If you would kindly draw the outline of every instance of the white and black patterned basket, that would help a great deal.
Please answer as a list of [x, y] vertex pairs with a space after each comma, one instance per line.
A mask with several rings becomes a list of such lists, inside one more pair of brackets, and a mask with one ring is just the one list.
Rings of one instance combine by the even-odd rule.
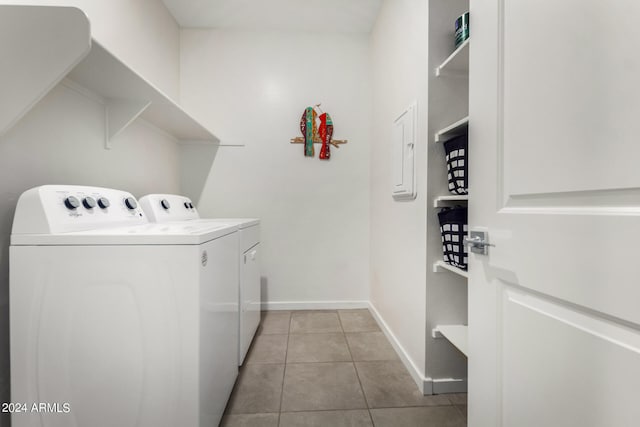
[[464, 244], [464, 238], [467, 234], [467, 207], [456, 206], [452, 208], [444, 208], [438, 214], [443, 247], [444, 262], [467, 271], [468, 258], [466, 246]]
[[448, 186], [449, 192], [459, 195], [463, 195], [468, 194], [468, 135], [464, 134], [444, 142], [445, 158], [447, 165]]

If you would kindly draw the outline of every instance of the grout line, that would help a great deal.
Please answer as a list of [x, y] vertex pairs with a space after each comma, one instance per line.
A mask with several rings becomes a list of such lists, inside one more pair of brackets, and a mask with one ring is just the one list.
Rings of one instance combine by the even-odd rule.
[[280, 404], [278, 414], [278, 426], [280, 426], [282, 410], [283, 399], [284, 389], [284, 384], [286, 375], [287, 365], [288, 349], [290, 336], [292, 319], [293, 317], [291, 311], [289, 314], [289, 327], [287, 333], [287, 341], [285, 350], [285, 354], [283, 374], [281, 391], [280, 398]]
[[465, 405], [451, 405], [455, 407], [460, 414], [464, 420], [468, 422], [467, 415], [467, 414], [462, 411], [461, 406], [467, 406]]
[[365, 403], [367, 411], [369, 415], [372, 426], [374, 426], [374, 423], [370, 408], [370, 406], [359, 375], [351, 349], [345, 333], [340, 314], [338, 312], [338, 318], [340, 326], [343, 331], [343, 335], [347, 346], [356, 375]]
[[[421, 405], [399, 406], [385, 406], [370, 408], [371, 409], [403, 409], [416, 408], [414, 409], [423, 408], [447, 408], [456, 407], [458, 410], [457, 406], [465, 406], [463, 405], [446, 405]], [[285, 411], [282, 413], [297, 413], [320, 412], [335, 412], [358, 411], [366, 410], [369, 408], [356, 408], [338, 409], [334, 408], [326, 409], [313, 409], [293, 410]], [[276, 413], [274, 412], [267, 412], [270, 413]]]
[[371, 408], [372, 409], [395, 409], [416, 408], [436, 408], [434, 407], [443, 408], [449, 408], [457, 406], [455, 405], [443, 404], [439, 404], [435, 405], [431, 404], [432, 405], [419, 405], [397, 406], [383, 406]]

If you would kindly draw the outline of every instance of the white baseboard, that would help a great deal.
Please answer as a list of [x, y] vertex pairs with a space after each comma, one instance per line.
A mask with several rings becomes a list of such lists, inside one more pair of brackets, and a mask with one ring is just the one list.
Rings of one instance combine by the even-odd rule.
[[465, 379], [441, 378], [443, 379], [432, 379], [432, 386], [433, 394], [461, 393], [467, 393], [467, 380]]
[[405, 366], [421, 392], [426, 395], [433, 394], [432, 379], [425, 377], [422, 371], [416, 365], [400, 343], [392, 332], [375, 307], [370, 301], [369, 303], [369, 309], [374, 318], [389, 341]]
[[262, 302], [261, 307], [262, 311], [293, 310], [325, 310], [348, 309], [361, 309], [369, 307], [369, 301], [270, 301], [268, 302]]

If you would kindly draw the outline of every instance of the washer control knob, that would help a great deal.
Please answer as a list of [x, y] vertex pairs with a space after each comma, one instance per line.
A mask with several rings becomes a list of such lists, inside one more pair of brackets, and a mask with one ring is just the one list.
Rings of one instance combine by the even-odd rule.
[[127, 197], [124, 201], [125, 205], [128, 209], [133, 210], [137, 208], [137, 203], [135, 199], [131, 197]]
[[73, 210], [79, 207], [80, 206], [80, 202], [77, 198], [73, 196], [70, 196], [65, 199], [64, 203], [67, 208], [71, 210]]
[[100, 197], [98, 200], [98, 205], [101, 209], [105, 209], [109, 207], [110, 205], [110, 203], [108, 199], [104, 197]]
[[168, 200], [164, 199], [160, 201], [160, 203], [163, 209], [168, 210], [170, 208], [170, 204]]
[[84, 207], [88, 209], [93, 209], [96, 205], [96, 200], [92, 197], [85, 197], [82, 202]]

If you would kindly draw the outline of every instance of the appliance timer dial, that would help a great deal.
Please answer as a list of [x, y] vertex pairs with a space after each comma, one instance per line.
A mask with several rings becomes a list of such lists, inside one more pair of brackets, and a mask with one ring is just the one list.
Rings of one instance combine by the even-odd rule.
[[131, 197], [127, 197], [124, 201], [125, 204], [128, 209], [133, 210], [137, 208], [137, 203], [135, 199]]
[[105, 209], [109, 207], [110, 205], [110, 203], [108, 199], [104, 197], [100, 197], [98, 200], [98, 204], [101, 209]]
[[79, 207], [80, 206], [80, 202], [77, 198], [73, 196], [70, 196], [65, 199], [64, 203], [67, 208], [71, 210], [73, 210]]
[[94, 198], [90, 197], [85, 197], [82, 202], [84, 207], [88, 209], [92, 209], [96, 206], [96, 202]]

